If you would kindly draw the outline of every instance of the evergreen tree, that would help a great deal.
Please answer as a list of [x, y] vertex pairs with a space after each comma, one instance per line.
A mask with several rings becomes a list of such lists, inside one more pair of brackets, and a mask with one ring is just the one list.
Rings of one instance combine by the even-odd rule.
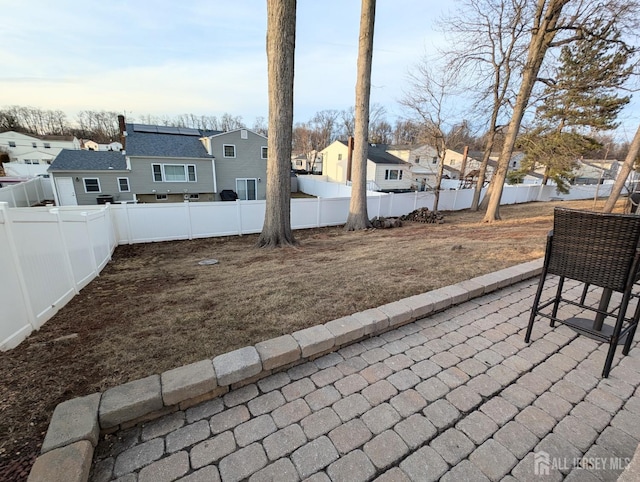
[[618, 114], [630, 100], [630, 95], [621, 96], [620, 92], [632, 71], [630, 62], [634, 52], [620, 41], [620, 33], [612, 24], [598, 29], [582, 39], [562, 48], [554, 80], [547, 80], [542, 102], [536, 110], [537, 126], [533, 131], [521, 136], [518, 143], [525, 151], [526, 157], [523, 167], [533, 169], [538, 165], [545, 165], [544, 184], [551, 177], [562, 191], [566, 190], [566, 182], [570, 180], [578, 158], [602, 146], [593, 139], [595, 133], [614, 129], [619, 125], [616, 121]]

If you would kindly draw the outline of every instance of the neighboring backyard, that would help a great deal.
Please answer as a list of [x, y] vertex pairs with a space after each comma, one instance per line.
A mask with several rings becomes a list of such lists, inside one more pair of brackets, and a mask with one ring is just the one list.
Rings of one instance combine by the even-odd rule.
[[[301, 244], [297, 248], [268, 250], [254, 248], [258, 235], [119, 246], [103, 272], [41, 329], [12, 351], [0, 353], [0, 480], [15, 472], [19, 465], [27, 471], [41, 444], [53, 409], [60, 402], [206, 358], [266, 339], [544, 256], [545, 236], [552, 225], [553, 206], [594, 209], [592, 201], [539, 203], [501, 207], [503, 221], [493, 225], [481, 224], [481, 213], [460, 212], [444, 213], [445, 224], [406, 223], [400, 228], [345, 233], [340, 227], [304, 230], [294, 233]], [[215, 257], [219, 264], [201, 265], [197, 262]]]

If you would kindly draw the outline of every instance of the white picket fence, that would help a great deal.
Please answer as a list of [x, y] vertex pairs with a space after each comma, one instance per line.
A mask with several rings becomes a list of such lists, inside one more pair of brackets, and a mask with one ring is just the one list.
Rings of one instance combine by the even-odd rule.
[[44, 201], [54, 199], [53, 190], [49, 179], [38, 177], [24, 182], [15, 184], [0, 188], [0, 202], [4, 202], [8, 203], [10, 207], [29, 207]]
[[[237, 201], [233, 202], [138, 204], [122, 204], [49, 208], [11, 208], [5, 203], [0, 203], [0, 273], [3, 280], [0, 292], [0, 351], [13, 348], [50, 318], [82, 288], [100, 273], [118, 244], [126, 244], [260, 233], [264, 221], [265, 201]], [[291, 223], [293, 230], [345, 224], [348, 215], [350, 199], [345, 193], [346, 186], [340, 186], [341, 197], [321, 197], [335, 192], [335, 185], [300, 177], [301, 190], [316, 193], [320, 198], [291, 199]], [[388, 194], [370, 192], [367, 199], [369, 217], [380, 216], [400, 216], [421, 207], [432, 209], [434, 198], [431, 192]], [[513, 204], [561, 197], [565, 199], [588, 199], [593, 197], [596, 186], [575, 187], [569, 195], [559, 196], [551, 186], [505, 186], [502, 204]], [[471, 205], [473, 190], [451, 190], [440, 192], [439, 209], [445, 211], [466, 209]], [[610, 186], [600, 186], [599, 195], [606, 196], [610, 191]]]

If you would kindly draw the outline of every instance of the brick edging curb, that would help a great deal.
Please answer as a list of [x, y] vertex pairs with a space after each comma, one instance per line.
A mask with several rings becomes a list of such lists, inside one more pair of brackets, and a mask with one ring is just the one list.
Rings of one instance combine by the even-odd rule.
[[111, 388], [102, 393], [96, 393], [62, 402], [55, 408], [41, 450], [29, 474], [28, 482], [87, 482], [90, 472], [94, 449], [101, 433], [108, 433], [154, 419], [177, 410], [183, 410], [274, 373], [341, 348], [364, 338], [378, 335], [455, 305], [541, 274], [543, 258], [525, 263], [347, 316], [220, 355]]

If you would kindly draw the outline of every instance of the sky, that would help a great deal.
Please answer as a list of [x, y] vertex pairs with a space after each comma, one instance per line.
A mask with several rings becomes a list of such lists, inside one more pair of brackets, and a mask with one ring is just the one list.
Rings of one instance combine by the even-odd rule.
[[[241, 117], [250, 126], [257, 116], [267, 117], [266, 0], [193, 0], [182, 2], [166, 0], [109, 1], [83, 0], [0, 0], [4, 20], [0, 32], [0, 90], [0, 106], [21, 105], [63, 110], [72, 118], [80, 109], [111, 110], [131, 116], [193, 114], [218, 116], [225, 112]], [[354, 104], [360, 4], [357, 0], [298, 0], [297, 16], [294, 97], [295, 121], [307, 121], [317, 111], [328, 109], [345, 109]], [[438, 40], [432, 25], [445, 2], [430, 0], [380, 0], [377, 4], [372, 81], [372, 101], [385, 107], [390, 118], [403, 115], [397, 103], [406, 87], [407, 72]]]
[[[125, 114], [129, 119], [146, 115], [171, 116], [182, 114], [240, 116], [249, 127], [257, 117], [267, 118], [266, 0], [190, 0], [185, 2], [172, 0], [56, 0], [0, 0], [3, 19], [0, 34], [0, 106], [20, 105], [63, 110], [72, 120], [80, 110], [107, 110]], [[318, 111], [329, 109], [343, 110], [353, 105], [355, 97], [357, 46], [361, 3], [356, 0], [298, 0], [294, 94], [294, 118], [297, 123], [307, 121]], [[371, 102], [384, 106], [390, 121], [408, 114], [398, 103], [407, 87], [407, 74], [425, 54], [433, 54], [443, 42], [442, 34], [436, 28], [436, 21], [455, 3], [438, 0], [378, 0], [376, 13]], [[625, 110], [620, 136], [630, 140], [640, 119], [635, 106]]]

